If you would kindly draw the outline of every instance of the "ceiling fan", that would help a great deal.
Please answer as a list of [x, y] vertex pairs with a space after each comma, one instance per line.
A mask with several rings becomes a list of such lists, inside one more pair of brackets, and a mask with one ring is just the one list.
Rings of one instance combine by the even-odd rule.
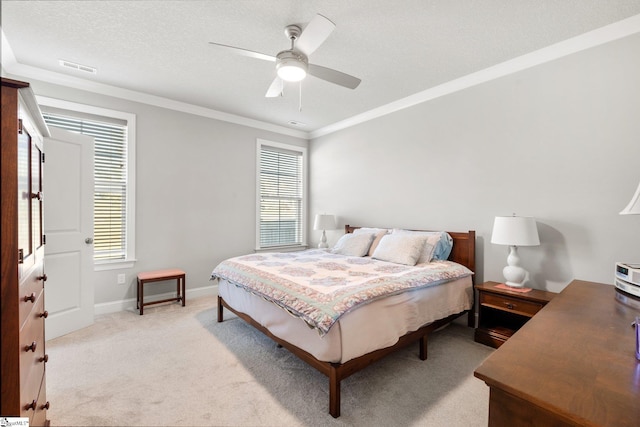
[[275, 62], [277, 75], [267, 91], [265, 97], [276, 97], [282, 94], [284, 81], [294, 82], [301, 81], [308, 74], [324, 80], [353, 90], [360, 84], [361, 80], [353, 76], [332, 69], [309, 63], [308, 58], [328, 37], [335, 28], [335, 24], [324, 16], [317, 14], [309, 23], [303, 31], [298, 25], [288, 25], [285, 29], [285, 34], [291, 42], [291, 49], [284, 50], [273, 56], [237, 47], [211, 42], [210, 44], [239, 54], [258, 59]]

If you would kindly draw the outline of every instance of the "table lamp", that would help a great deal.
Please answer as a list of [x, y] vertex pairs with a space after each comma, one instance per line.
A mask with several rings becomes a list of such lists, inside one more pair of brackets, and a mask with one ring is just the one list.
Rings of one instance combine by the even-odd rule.
[[540, 244], [536, 222], [533, 217], [519, 217], [514, 215], [510, 217], [495, 217], [492, 236], [491, 243], [510, 246], [510, 252], [507, 259], [507, 265], [503, 270], [503, 274], [506, 280], [505, 284], [512, 287], [522, 288], [529, 277], [529, 273], [519, 265], [520, 259], [517, 252], [517, 246], [536, 246]]
[[331, 230], [336, 228], [335, 216], [328, 214], [317, 214], [315, 217], [314, 226], [314, 230], [322, 230], [322, 235], [321, 242], [318, 244], [318, 248], [328, 248], [328, 245], [326, 241], [326, 235], [325, 230]]
[[634, 195], [629, 203], [624, 210], [620, 212], [621, 215], [638, 214], [640, 214], [640, 183]]

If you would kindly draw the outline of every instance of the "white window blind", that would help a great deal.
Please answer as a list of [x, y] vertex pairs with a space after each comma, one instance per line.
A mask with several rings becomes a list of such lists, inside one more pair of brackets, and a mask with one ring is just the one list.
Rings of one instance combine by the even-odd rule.
[[124, 260], [126, 256], [127, 240], [127, 218], [126, 214], [127, 204], [127, 126], [59, 115], [44, 112], [43, 116], [48, 126], [58, 127], [73, 132], [91, 136], [95, 139], [94, 200], [94, 261], [117, 260]]
[[259, 150], [259, 196], [260, 200], [259, 213], [259, 249], [282, 246], [304, 245], [304, 161], [303, 152], [288, 150], [262, 144]]

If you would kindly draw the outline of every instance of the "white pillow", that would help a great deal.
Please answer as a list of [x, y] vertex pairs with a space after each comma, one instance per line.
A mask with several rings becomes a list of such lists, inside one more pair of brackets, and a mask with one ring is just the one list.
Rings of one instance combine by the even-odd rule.
[[375, 250], [383, 236], [389, 233], [390, 230], [386, 229], [376, 228], [368, 228], [362, 227], [353, 231], [353, 234], [374, 233], [374, 238], [369, 250], [367, 255], [372, 256]]
[[407, 230], [398, 229], [394, 229], [393, 234], [401, 235], [406, 235], [421, 236], [425, 238], [423, 247], [416, 263], [416, 264], [420, 264], [427, 263], [433, 260], [436, 247], [441, 238], [441, 232], [423, 232]]
[[427, 236], [399, 233], [391, 233], [383, 236], [371, 257], [384, 261], [412, 266], [416, 264], [424, 247]]
[[338, 241], [331, 251], [332, 253], [350, 256], [356, 256], [361, 257], [367, 255], [372, 242], [375, 235], [372, 233], [361, 233], [359, 234], [349, 233], [342, 236]]

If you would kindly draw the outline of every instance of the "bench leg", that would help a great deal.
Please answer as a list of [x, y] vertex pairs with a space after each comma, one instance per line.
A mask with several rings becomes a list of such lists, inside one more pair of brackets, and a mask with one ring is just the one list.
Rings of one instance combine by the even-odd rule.
[[138, 280], [138, 292], [137, 290], [138, 296], [139, 314], [143, 316], [143, 309], [144, 305], [143, 300], [144, 287], [144, 282], [140, 280]]
[[186, 278], [187, 277], [183, 276], [181, 278], [181, 283], [182, 291], [181, 295], [182, 301], [182, 306], [184, 307], [186, 303]]

